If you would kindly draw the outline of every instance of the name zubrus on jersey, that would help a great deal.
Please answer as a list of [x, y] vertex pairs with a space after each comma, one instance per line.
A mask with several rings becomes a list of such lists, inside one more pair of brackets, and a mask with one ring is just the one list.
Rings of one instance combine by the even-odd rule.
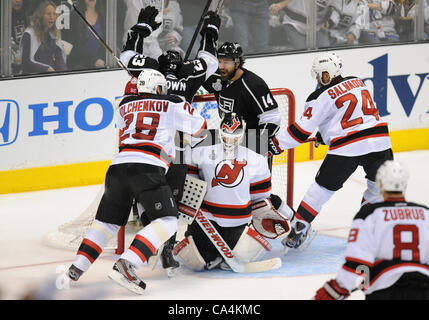
[[406, 220], [412, 220], [410, 219], [419, 220], [425, 220], [424, 210], [421, 208], [395, 208], [393, 209], [384, 209], [382, 210], [385, 215], [384, 216], [384, 221]]
[[128, 113], [137, 112], [149, 111], [152, 112], [168, 112], [169, 102], [167, 101], [145, 100], [141, 100], [139, 101], [135, 101], [125, 104], [124, 105], [120, 107], [119, 112], [121, 116], [123, 116]]
[[233, 254], [225, 243], [217, 232], [211, 225], [208, 221], [200, 211], [198, 211], [196, 217], [201, 223], [204, 228], [212, 239], [216, 242], [216, 244], [221, 251], [224, 252], [225, 256], [229, 258], [233, 258], [234, 256]]

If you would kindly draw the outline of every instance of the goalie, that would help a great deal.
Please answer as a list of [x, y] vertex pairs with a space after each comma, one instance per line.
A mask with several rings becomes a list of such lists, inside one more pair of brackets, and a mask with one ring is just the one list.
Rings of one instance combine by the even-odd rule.
[[[278, 198], [277, 204], [270, 201], [271, 189], [271, 174], [265, 157], [251, 150], [240, 145], [244, 137], [246, 124], [242, 118], [234, 113], [227, 113], [220, 124], [219, 136], [221, 143], [207, 146], [198, 146], [185, 152], [185, 158], [188, 168], [188, 174], [203, 180], [207, 183], [207, 190], [200, 208], [201, 212], [213, 225], [217, 232], [231, 249], [234, 256], [242, 263], [247, 263], [258, 260], [263, 254], [271, 249], [271, 245], [265, 238], [277, 238], [287, 236], [290, 230], [289, 220], [293, 214], [293, 210], [287, 206]], [[188, 227], [185, 233], [185, 238], [174, 247], [174, 254], [179, 257], [183, 264], [195, 271], [219, 267], [229, 271], [229, 267], [197, 221], [193, 221]]]

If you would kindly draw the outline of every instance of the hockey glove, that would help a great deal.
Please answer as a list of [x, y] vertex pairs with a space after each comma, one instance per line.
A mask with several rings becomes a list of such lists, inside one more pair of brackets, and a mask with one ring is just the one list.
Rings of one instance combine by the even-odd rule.
[[138, 18], [137, 24], [130, 28], [132, 30], [140, 34], [144, 37], [148, 37], [151, 33], [157, 29], [158, 29], [161, 24], [155, 21], [156, 16], [157, 16], [159, 11], [153, 6], [148, 6], [146, 7], [141, 9]]
[[274, 155], [280, 155], [284, 150], [280, 148], [279, 143], [276, 137], [275, 136], [268, 138], [268, 151], [267, 156], [268, 158], [273, 156]]
[[214, 41], [217, 41], [221, 22], [219, 15], [212, 11], [208, 11], [204, 18], [203, 26], [200, 32], [201, 35], [208, 34], [212, 35]]
[[314, 145], [316, 148], [320, 145], [326, 145], [323, 140], [322, 136], [321, 136], [320, 132], [317, 132], [316, 136], [315, 137], [316, 141], [315, 139]]
[[342, 300], [348, 297], [350, 294], [348, 290], [340, 286], [335, 279], [332, 279], [324, 284], [324, 286], [318, 290], [317, 291], [315, 297], [312, 299], [317, 300]]

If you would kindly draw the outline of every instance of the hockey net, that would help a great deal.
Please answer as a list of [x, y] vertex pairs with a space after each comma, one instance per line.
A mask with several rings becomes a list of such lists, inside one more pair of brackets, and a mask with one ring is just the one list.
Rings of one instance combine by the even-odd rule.
[[[98, 206], [104, 192], [104, 186], [101, 186], [99, 191], [90, 205], [78, 216], [74, 219], [61, 225], [55, 230], [46, 234], [43, 239], [44, 244], [58, 248], [74, 250], [78, 249], [87, 231], [94, 221]], [[289, 206], [293, 207], [294, 154], [294, 150], [291, 149], [284, 152], [280, 155], [274, 157], [272, 171], [272, 192], [282, 198]], [[286, 128], [287, 126], [295, 121], [295, 98], [293, 93], [289, 89], [279, 88], [270, 90], [271, 91], [279, 107], [282, 117], [281, 130]], [[206, 120], [209, 129], [218, 129], [221, 120], [219, 116], [217, 104], [214, 95], [196, 95], [194, 99], [193, 105]], [[110, 240], [104, 249], [107, 250], [114, 250], [118, 254], [122, 253], [128, 237], [132, 238], [138, 230], [139, 224], [130, 219], [129, 223], [119, 231], [118, 235]]]

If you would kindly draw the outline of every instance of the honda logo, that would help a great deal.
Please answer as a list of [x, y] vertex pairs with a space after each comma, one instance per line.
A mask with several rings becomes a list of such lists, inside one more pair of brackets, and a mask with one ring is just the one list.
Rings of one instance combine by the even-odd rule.
[[14, 143], [17, 139], [19, 128], [19, 106], [17, 102], [13, 100], [0, 100], [0, 146], [8, 145]]

